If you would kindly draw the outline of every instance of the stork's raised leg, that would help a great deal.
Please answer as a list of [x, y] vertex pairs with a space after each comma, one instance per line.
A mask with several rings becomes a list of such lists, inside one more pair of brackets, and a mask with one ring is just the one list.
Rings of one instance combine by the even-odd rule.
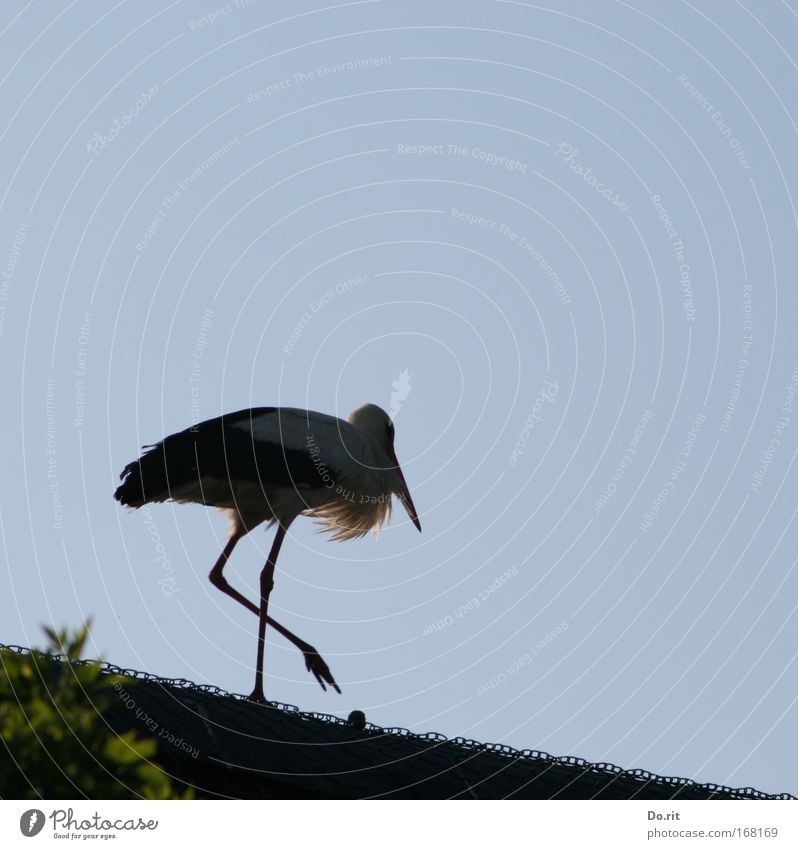
[[[332, 686], [337, 692], [341, 692], [326, 663], [313, 646], [300, 638], [272, 618], [267, 616], [266, 620], [269, 626], [282, 635], [303, 652], [307, 670], [312, 673], [322, 688], [326, 691], [326, 684]], [[259, 617], [260, 612], [258, 607], [243, 595], [232, 587], [224, 576], [223, 571], [238, 541], [248, 532], [242, 528], [234, 531], [210, 573], [209, 577], [212, 584]]]

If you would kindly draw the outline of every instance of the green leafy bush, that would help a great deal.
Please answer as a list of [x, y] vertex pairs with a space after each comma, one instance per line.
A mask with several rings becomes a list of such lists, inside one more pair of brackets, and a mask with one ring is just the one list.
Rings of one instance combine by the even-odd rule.
[[54, 799], [87, 797], [93, 799], [133, 798], [166, 799], [178, 797], [170, 779], [154, 761], [157, 745], [155, 740], [138, 738], [133, 730], [118, 735], [107, 724], [103, 714], [115, 701], [113, 685], [126, 681], [124, 677], [103, 673], [99, 662], [79, 663], [89, 631], [89, 623], [73, 634], [44, 628], [49, 643], [45, 650], [21, 654], [5, 650], [0, 653], [0, 797], [8, 799]]

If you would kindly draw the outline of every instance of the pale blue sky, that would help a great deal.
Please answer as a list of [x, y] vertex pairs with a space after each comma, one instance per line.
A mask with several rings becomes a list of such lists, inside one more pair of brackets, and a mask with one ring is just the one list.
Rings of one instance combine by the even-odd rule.
[[[225, 518], [203, 507], [160, 505], [133, 514], [112, 501], [117, 474], [142, 446], [201, 419], [249, 406], [285, 404], [345, 415], [365, 401], [391, 407], [392, 384], [409, 371], [397, 418], [397, 449], [425, 531], [419, 536], [400, 510], [378, 540], [331, 544], [304, 519], [293, 527], [281, 555], [270, 611], [321, 650], [345, 692], [324, 695], [306, 673], [298, 653], [275, 636], [266, 651], [268, 697], [344, 716], [358, 707], [375, 723], [488, 740], [725, 784], [798, 793], [789, 751], [798, 719], [796, 508], [798, 345], [791, 323], [796, 313], [796, 12], [789, 3], [497, 2], [211, 3], [161, 3], [69, 4], [52, 19], [40, 4], [21, 5], [0, 38], [2, 133], [0, 332], [6, 449], [0, 511], [7, 591], [0, 602], [1, 642], [39, 645], [41, 623], [76, 626], [93, 616], [93, 651], [120, 665], [250, 692], [256, 646], [254, 617], [209, 586], [206, 576], [225, 540]], [[229, 577], [252, 597], [271, 535], [259, 529], [235, 551]]]

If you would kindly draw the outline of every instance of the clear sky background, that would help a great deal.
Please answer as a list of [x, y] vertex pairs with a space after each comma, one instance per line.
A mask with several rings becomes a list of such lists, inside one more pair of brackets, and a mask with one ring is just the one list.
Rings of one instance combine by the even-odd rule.
[[[796, 152], [798, 15], [794, 3], [452, 2], [125, 2], [15, 5], [0, 35], [0, 206], [2, 435], [0, 642], [39, 646], [42, 623], [74, 627], [93, 617], [92, 653], [120, 665], [249, 693], [256, 651], [256, 619], [210, 586], [206, 577], [227, 536], [224, 516], [200, 506], [156, 505], [147, 513], [125, 511], [111, 498], [120, 470], [141, 448], [198, 420], [250, 406], [283, 404], [345, 415], [366, 401], [396, 410], [397, 449], [425, 531], [419, 536], [399, 507], [381, 538], [333, 544], [300, 519], [282, 550], [270, 612], [320, 649], [344, 691], [325, 695], [305, 671], [299, 653], [275, 635], [266, 647], [268, 697], [341, 716], [358, 707], [374, 723], [491, 741], [719, 783], [798, 793], [792, 750], [798, 717], [796, 468], [798, 401]], [[229, 577], [251, 597], [272, 535], [260, 529], [237, 548]]]

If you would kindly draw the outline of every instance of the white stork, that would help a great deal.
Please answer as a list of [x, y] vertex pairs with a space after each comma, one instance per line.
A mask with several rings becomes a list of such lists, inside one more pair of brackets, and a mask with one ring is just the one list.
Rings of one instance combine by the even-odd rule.
[[[208, 576], [213, 585], [259, 616], [258, 643], [255, 684], [250, 699], [263, 702], [263, 660], [266, 623], [303, 651], [307, 668], [325, 690], [325, 682], [341, 692], [328, 667], [315, 648], [267, 615], [277, 557], [288, 527], [299, 514], [319, 518], [337, 540], [358, 538], [388, 521], [391, 511], [391, 496], [397, 495], [419, 532], [422, 528], [394, 451], [394, 427], [388, 415], [376, 405], [366, 404], [350, 414], [348, 421], [316, 412], [284, 407], [265, 407], [242, 410], [197, 424], [144, 449], [150, 449], [124, 468], [115, 497], [122, 505], [137, 508], [151, 502], [197, 503], [221, 508], [230, 518], [230, 538]], [[228, 583], [222, 572], [237, 542], [263, 521], [278, 525], [275, 538], [260, 577], [260, 607], [256, 606]]]

